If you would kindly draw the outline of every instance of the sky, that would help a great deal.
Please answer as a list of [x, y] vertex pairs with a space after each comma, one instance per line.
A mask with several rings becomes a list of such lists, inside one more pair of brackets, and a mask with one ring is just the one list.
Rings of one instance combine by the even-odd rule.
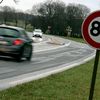
[[[0, 4], [0, 6], [8, 6], [13, 7], [17, 9], [19, 9], [23, 11], [25, 11], [33, 8], [32, 7], [32, 6], [37, 4], [45, 2], [47, 0], [16, 0], [19, 1], [16, 5], [13, 0], [5, 0], [1, 3], [3, 4]], [[67, 5], [70, 3], [74, 3], [86, 5], [87, 7], [91, 9], [91, 11], [93, 11], [100, 10], [100, 0], [59, 0], [62, 1]]]

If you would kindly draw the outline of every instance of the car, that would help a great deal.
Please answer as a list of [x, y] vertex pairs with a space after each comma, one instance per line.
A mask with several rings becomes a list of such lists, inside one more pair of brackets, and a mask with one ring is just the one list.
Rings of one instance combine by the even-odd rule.
[[28, 34], [27, 33], [23, 28], [11, 26], [4, 25], [0, 25], [0, 55], [13, 57], [14, 58], [18, 61], [20, 61], [23, 59], [21, 58], [26, 58], [26, 60], [30, 61], [32, 57], [33, 48], [32, 44], [33, 40], [29, 38]]
[[34, 29], [33, 33], [33, 37], [38, 37], [42, 38], [42, 30], [40, 29]]
[[32, 38], [34, 42], [41, 41], [42, 41], [42, 35], [43, 33], [41, 29], [34, 29], [33, 34], [33, 38]]

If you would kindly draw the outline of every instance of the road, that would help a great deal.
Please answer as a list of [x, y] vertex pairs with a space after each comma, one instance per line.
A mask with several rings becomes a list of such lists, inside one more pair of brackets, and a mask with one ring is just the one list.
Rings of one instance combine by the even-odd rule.
[[[40, 44], [38, 43], [34, 45], [34, 48], [32, 60], [31, 62], [25, 61], [23, 58], [23, 61], [19, 63], [14, 60], [15, 59], [10, 58], [0, 57], [0, 89], [9, 88], [7, 87], [16, 86], [14, 85], [18, 84], [36, 79], [47, 76], [54, 73], [62, 71], [66, 69], [69, 69], [69, 65], [71, 67], [73, 67], [79, 64], [83, 63], [88, 60], [94, 57], [94, 50], [89, 47], [85, 44], [82, 44], [71, 41], [66, 41], [65, 45], [58, 44], [54, 44], [46, 42], [40, 43]], [[36, 76], [39, 75], [41, 76]], [[65, 43], [65, 40], [64, 41]], [[66, 45], [67, 44], [69, 45]]]

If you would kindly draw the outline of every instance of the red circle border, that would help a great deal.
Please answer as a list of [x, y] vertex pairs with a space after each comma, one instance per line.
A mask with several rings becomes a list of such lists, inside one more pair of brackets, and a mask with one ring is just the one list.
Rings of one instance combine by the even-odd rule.
[[100, 43], [97, 42], [92, 39], [91, 38], [89, 35], [88, 31], [89, 25], [94, 18], [99, 17], [100, 17], [100, 11], [96, 11], [96, 12], [91, 13], [84, 21], [82, 25], [82, 33], [83, 37], [88, 44], [97, 49], [100, 49]]

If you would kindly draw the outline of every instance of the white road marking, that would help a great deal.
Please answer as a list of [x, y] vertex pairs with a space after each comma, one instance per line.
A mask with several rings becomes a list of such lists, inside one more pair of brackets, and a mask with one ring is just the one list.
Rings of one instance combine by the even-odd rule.
[[63, 45], [57, 47], [47, 48], [43, 50], [39, 50], [33, 51], [33, 53], [36, 52], [36, 53], [39, 52], [52, 50], [57, 49], [68, 46], [72, 43], [71, 42], [70, 40], [69, 42]]

